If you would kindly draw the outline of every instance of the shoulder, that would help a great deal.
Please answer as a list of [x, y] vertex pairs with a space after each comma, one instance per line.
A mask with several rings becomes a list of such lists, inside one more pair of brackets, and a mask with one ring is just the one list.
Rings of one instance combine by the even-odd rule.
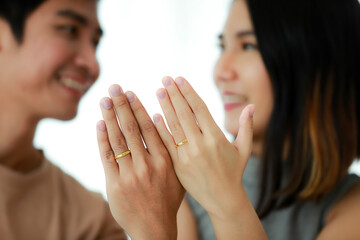
[[353, 215], [357, 213], [359, 214], [357, 219], [360, 219], [360, 182], [358, 183], [357, 183], [348, 190], [343, 197], [339, 199], [339, 200], [330, 210], [326, 222], [330, 222], [337, 217], [346, 214]]
[[360, 239], [360, 229], [358, 226], [358, 221], [360, 218], [360, 181], [351, 186], [345, 194], [332, 206], [326, 219], [325, 226], [320, 234], [318, 239]]
[[88, 233], [88, 235], [96, 236], [97, 239], [126, 239], [124, 232], [111, 215], [110, 209], [108, 204], [104, 199], [101, 194], [94, 192], [88, 190], [75, 179], [63, 171], [58, 167], [52, 164], [50, 165], [50, 173], [54, 187], [56, 190], [55, 194], [58, 196], [63, 214], [68, 217], [71, 216], [67, 221], [67, 225], [70, 223], [80, 229], [85, 229]]
[[79, 182], [73, 177], [66, 173], [61, 169], [57, 166], [51, 163], [50, 164], [50, 174], [55, 186], [54, 187], [58, 190], [62, 197], [64, 201], [70, 201], [71, 203], [82, 202], [86, 199], [86, 202], [95, 204], [99, 204], [103, 205], [105, 201], [102, 197], [101, 194], [90, 191], [87, 189]]

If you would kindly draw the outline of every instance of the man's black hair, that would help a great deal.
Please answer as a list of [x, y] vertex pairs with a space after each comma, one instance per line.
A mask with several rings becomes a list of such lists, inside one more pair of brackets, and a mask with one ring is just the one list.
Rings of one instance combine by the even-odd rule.
[[0, 0], [0, 17], [4, 20], [8, 22], [15, 37], [20, 43], [23, 39], [25, 23], [28, 16], [42, 4], [46, 0]]

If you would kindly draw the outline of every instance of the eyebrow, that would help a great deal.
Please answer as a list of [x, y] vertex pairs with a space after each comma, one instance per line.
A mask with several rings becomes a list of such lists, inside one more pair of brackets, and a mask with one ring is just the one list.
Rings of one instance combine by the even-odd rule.
[[[250, 30], [245, 30], [247, 31], [240, 31], [236, 33], [236, 37], [239, 38], [251, 35], [255, 35], [254, 31]], [[223, 40], [224, 39], [224, 35], [222, 34], [221, 33], [218, 37], [219, 40]]]
[[[78, 13], [73, 10], [69, 9], [63, 9], [58, 11], [57, 11], [56, 15], [62, 17], [66, 17], [71, 19], [75, 21], [84, 26], [85, 26], [89, 25], [89, 21], [82, 15]], [[99, 26], [97, 30], [96, 29], [96, 34], [101, 35], [99, 36], [103, 35], [103, 31]]]

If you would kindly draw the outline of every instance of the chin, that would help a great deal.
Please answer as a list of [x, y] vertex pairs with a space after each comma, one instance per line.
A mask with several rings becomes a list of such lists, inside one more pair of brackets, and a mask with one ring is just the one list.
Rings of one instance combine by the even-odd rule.
[[76, 114], [74, 114], [74, 115], [62, 117], [56, 118], [59, 120], [66, 121], [73, 120], [76, 116]]
[[239, 126], [238, 125], [238, 121], [232, 121], [226, 120], [225, 123], [225, 128], [227, 132], [236, 137], [237, 135]]
[[60, 120], [65, 120], [63, 121], [71, 120], [75, 118], [77, 114], [77, 108], [75, 109], [69, 110], [61, 112], [56, 113], [52, 116], [50, 117], [52, 118]]

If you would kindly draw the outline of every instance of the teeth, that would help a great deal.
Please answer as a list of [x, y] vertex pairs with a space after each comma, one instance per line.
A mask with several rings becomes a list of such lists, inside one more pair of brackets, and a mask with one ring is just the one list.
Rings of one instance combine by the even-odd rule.
[[81, 92], [85, 92], [88, 88], [87, 84], [82, 84], [76, 81], [69, 78], [63, 78], [59, 81], [62, 83], [66, 86], [70, 88], [72, 88], [76, 90]]

